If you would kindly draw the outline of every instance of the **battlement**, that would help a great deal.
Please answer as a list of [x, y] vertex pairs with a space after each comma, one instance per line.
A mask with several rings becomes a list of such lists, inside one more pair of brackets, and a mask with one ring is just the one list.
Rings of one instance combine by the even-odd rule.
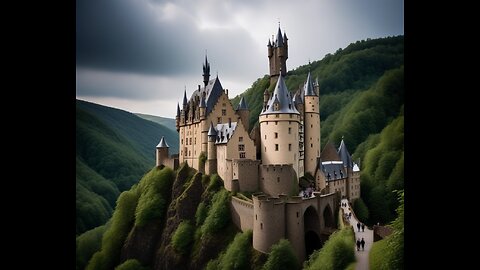
[[298, 185], [298, 181], [296, 173], [291, 164], [270, 164], [266, 165], [262, 164], [259, 168], [260, 168], [260, 172], [259, 189], [265, 193], [272, 196], [277, 196], [280, 194], [286, 194], [295, 195], [297, 194], [292, 194], [296, 189]]

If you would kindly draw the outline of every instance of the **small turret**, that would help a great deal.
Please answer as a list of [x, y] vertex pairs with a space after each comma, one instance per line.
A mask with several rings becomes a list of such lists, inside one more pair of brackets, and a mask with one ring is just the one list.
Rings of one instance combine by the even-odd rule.
[[269, 97], [268, 89], [265, 89], [263, 96], [264, 96], [263, 105], [263, 110], [265, 110], [270, 96]]
[[169, 147], [164, 138], [164, 136], [163, 135], [159, 143], [156, 147], [156, 165], [157, 167], [162, 165], [166, 165], [164, 163], [169, 157]]
[[204, 172], [207, 174], [212, 174], [217, 172], [217, 163], [216, 150], [216, 146], [215, 144], [217, 135], [217, 131], [213, 125], [211, 121], [210, 126], [208, 133], [207, 158], [207, 163], [205, 167], [206, 171]]

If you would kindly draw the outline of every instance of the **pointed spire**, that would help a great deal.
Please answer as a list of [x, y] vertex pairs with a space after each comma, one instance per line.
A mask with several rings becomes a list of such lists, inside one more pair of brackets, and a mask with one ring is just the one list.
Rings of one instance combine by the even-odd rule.
[[187, 104], [187, 100], [186, 89], [186, 85], [185, 87], [183, 101], [183, 106], [186, 106]]
[[270, 40], [269, 38], [267, 46], [270, 47], [272, 47], [272, 45]]
[[243, 96], [242, 97], [237, 107], [237, 110], [248, 110], [248, 109], [247, 105]]
[[217, 136], [217, 132], [213, 125], [213, 124], [211, 121], [210, 127], [208, 132], [208, 136], [213, 137]]
[[[293, 106], [291, 106], [291, 97], [289, 96], [289, 92], [285, 83], [283, 76], [279, 76], [278, 80], [273, 93], [272, 94], [270, 100], [268, 100], [268, 105], [264, 111], [262, 111], [260, 115], [279, 113], [284, 113], [299, 114], [298, 110]], [[278, 110], [274, 110], [274, 103], [278, 103]]]
[[349, 153], [343, 138], [343, 135], [342, 138], [340, 145], [338, 149], [338, 154], [343, 162], [345, 167], [349, 167], [351, 168], [353, 166], [350, 154]]
[[311, 77], [311, 75], [310, 70], [307, 77], [307, 81], [305, 83], [304, 88], [304, 92], [305, 96], [317, 96], [316, 92], [314, 90], [313, 83]]
[[180, 116], [180, 109], [178, 101], [177, 104], [177, 116]]
[[210, 64], [208, 62], [207, 55], [207, 51], [205, 51], [205, 63], [203, 65], [203, 75], [204, 81], [203, 79], [204, 85], [205, 87], [208, 83], [210, 75]]
[[281, 31], [280, 26], [279, 26], [277, 34], [277, 41], [276, 46], [278, 47], [282, 47], [283, 45], [283, 39]]
[[168, 143], [167, 145], [165, 138], [164, 140], [164, 136], [162, 136], [160, 141], [159, 144], [155, 147], [158, 148], [169, 148]]

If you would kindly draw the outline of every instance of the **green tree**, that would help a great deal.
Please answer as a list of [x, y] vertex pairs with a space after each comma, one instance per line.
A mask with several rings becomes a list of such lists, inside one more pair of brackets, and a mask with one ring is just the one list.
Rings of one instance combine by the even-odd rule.
[[265, 264], [262, 270], [279, 270], [283, 269], [287, 270], [294, 269], [299, 269], [300, 265], [291, 245], [289, 241], [285, 239], [281, 239], [277, 244], [275, 244], [271, 247], [271, 251]]

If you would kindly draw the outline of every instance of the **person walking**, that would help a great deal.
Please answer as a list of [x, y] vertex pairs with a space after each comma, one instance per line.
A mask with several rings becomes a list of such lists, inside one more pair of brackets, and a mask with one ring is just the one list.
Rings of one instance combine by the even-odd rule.
[[360, 223], [357, 222], [357, 227], [359, 233], [360, 231], [360, 227], [361, 227]]
[[357, 249], [357, 251], [359, 251], [361, 243], [360, 239], [357, 239], [356, 243]]
[[363, 232], [364, 232], [365, 226], [366, 225], [362, 223], [361, 225], [362, 231]]
[[362, 252], [364, 250], [365, 242], [364, 238], [362, 237], [361, 241], [360, 242], [362, 248]]

